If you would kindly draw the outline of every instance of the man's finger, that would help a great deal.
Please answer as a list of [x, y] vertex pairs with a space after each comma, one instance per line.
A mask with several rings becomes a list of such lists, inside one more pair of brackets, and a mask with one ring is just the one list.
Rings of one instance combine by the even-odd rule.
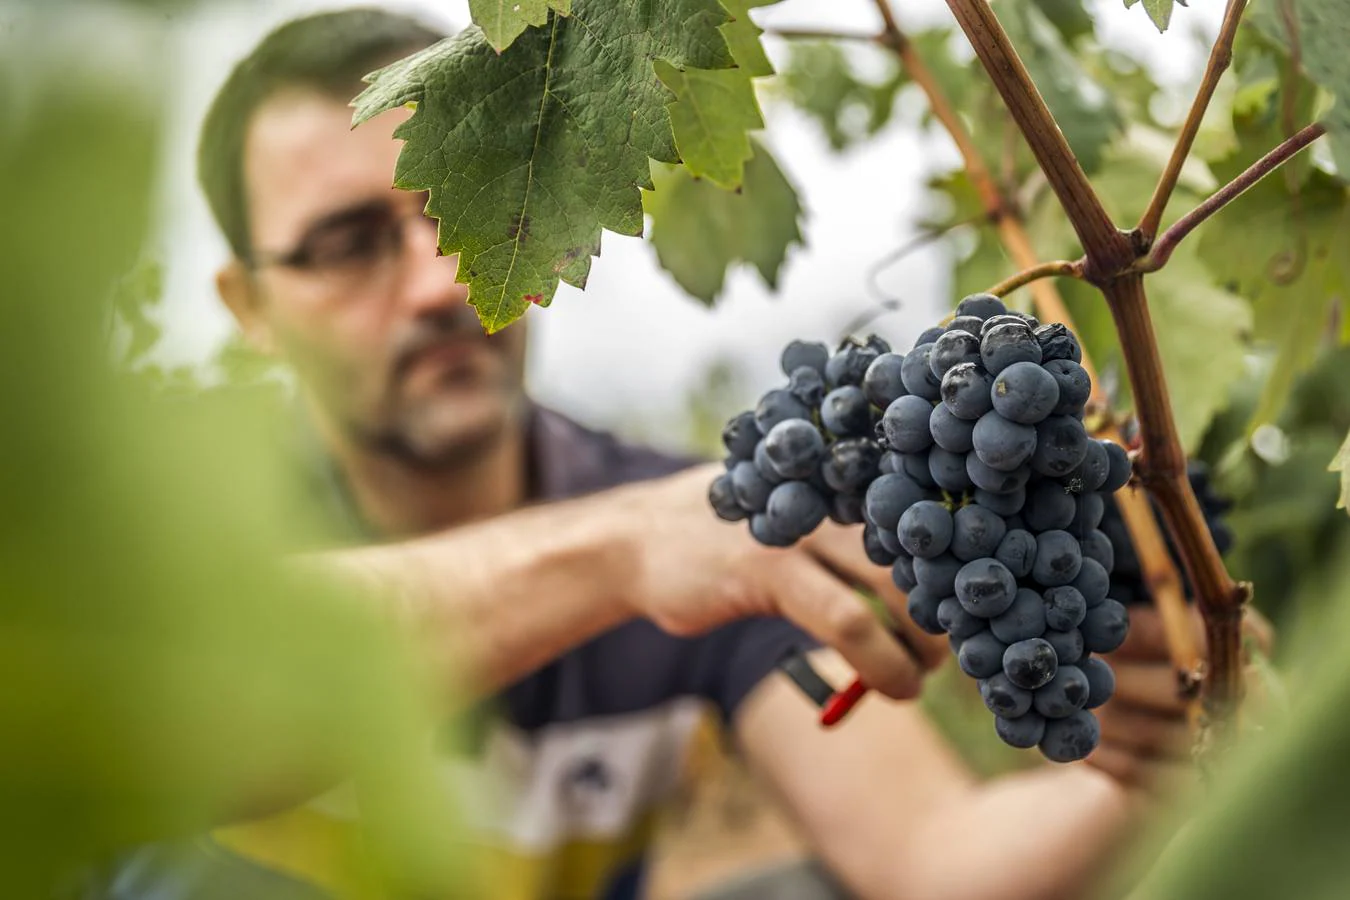
[[1146, 791], [1154, 795], [1165, 794], [1169, 796], [1178, 791], [1193, 787], [1199, 782], [1196, 767], [1191, 763], [1145, 758], [1117, 747], [1104, 744], [1096, 749], [1086, 760], [1088, 764], [1106, 773], [1120, 783], [1130, 788]]
[[918, 663], [891, 634], [853, 588], [805, 556], [786, 560], [775, 572], [770, 587], [780, 613], [840, 653], [868, 686], [896, 699], [913, 698], [920, 691], [921, 675]]
[[1183, 761], [1189, 759], [1191, 735], [1187, 720], [1180, 716], [1155, 714], [1121, 704], [1104, 708], [1099, 717], [1103, 745], [1114, 746], [1147, 758]]
[[1132, 706], [1156, 713], [1180, 716], [1184, 715], [1188, 703], [1181, 696], [1176, 672], [1169, 663], [1144, 663], [1116, 660], [1111, 660], [1117, 686], [1110, 703], [1122, 706]]
[[[1170, 652], [1162, 617], [1156, 608], [1150, 604], [1138, 604], [1129, 606], [1130, 628], [1126, 638], [1120, 647], [1110, 655], [1110, 659], [1161, 660], [1170, 659]], [[1191, 609], [1187, 618], [1200, 648], [1204, 647], [1203, 623], [1197, 611]]]

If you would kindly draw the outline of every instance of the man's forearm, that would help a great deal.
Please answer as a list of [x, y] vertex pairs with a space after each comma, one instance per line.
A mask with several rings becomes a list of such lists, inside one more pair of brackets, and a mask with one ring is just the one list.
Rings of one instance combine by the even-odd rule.
[[463, 703], [503, 687], [581, 643], [631, 617], [626, 595], [635, 567], [629, 539], [632, 530], [622, 521], [624, 504], [607, 499], [588, 498], [532, 508], [411, 541], [321, 554], [316, 560], [323, 569], [362, 582], [427, 649], [435, 680], [453, 704]]

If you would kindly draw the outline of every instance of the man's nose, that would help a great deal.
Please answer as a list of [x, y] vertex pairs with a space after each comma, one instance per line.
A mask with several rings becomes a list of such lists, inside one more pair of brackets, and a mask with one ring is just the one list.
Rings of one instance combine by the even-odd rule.
[[437, 252], [437, 221], [429, 217], [411, 219], [405, 226], [403, 259], [400, 264], [403, 269], [402, 288], [402, 302], [414, 316], [464, 304], [468, 297], [468, 286], [455, 280], [458, 255], [439, 256]]

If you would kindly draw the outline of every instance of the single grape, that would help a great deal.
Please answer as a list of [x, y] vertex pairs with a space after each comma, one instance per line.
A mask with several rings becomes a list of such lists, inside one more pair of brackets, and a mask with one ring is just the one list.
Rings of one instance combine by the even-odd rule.
[[945, 597], [954, 594], [956, 576], [964, 564], [948, 553], [932, 558], [913, 558], [913, 571], [917, 582], [938, 596]]
[[987, 628], [987, 621], [968, 613], [960, 604], [956, 596], [948, 596], [939, 603], [937, 617], [939, 623], [947, 633], [957, 640], [963, 640]]
[[1076, 510], [1076, 497], [1065, 490], [1063, 486], [1053, 481], [1039, 481], [1028, 491], [1026, 503], [1022, 514], [1030, 529], [1035, 532], [1041, 532], [1066, 529], [1073, 520]]
[[984, 320], [996, 315], [1006, 314], [1007, 307], [999, 297], [989, 293], [977, 293], [965, 297], [958, 304], [955, 311], [956, 316], [974, 316]]
[[992, 676], [979, 682], [980, 694], [987, 708], [998, 716], [1010, 719], [1014, 719], [1025, 714], [1031, 709], [1033, 702], [1033, 693], [1012, 684], [1003, 672], [999, 671]]
[[781, 368], [785, 374], [790, 376], [798, 369], [804, 367], [811, 368], [823, 377], [830, 354], [824, 343], [793, 340], [787, 344], [780, 357]]
[[826, 394], [820, 408], [821, 422], [828, 431], [838, 437], [867, 436], [871, 430], [871, 420], [870, 405], [861, 388], [851, 385], [838, 387]]
[[1030, 462], [1032, 469], [1040, 474], [1052, 477], [1065, 476], [1082, 463], [1088, 451], [1088, 444], [1091, 440], [1081, 422], [1068, 415], [1051, 415], [1036, 425], [1036, 448]]
[[787, 390], [797, 399], [809, 407], [818, 407], [824, 398], [826, 392], [824, 379], [818, 370], [803, 365], [791, 373]]
[[988, 678], [998, 673], [1002, 667], [1002, 660], [1008, 646], [1000, 641], [989, 630], [983, 630], [961, 642], [957, 655], [959, 667], [970, 677], [978, 679]]
[[901, 470], [926, 489], [935, 490], [938, 486], [931, 473], [929, 462], [929, 455], [929, 451], [913, 454], [901, 454]]
[[940, 601], [937, 597], [921, 587], [916, 587], [907, 593], [907, 611], [911, 618], [919, 628], [932, 635], [944, 634], [944, 630], [938, 620], [937, 612]]
[[1110, 540], [1102, 530], [1095, 530], [1090, 532], [1080, 540], [1085, 566], [1088, 560], [1094, 561], [1100, 565], [1108, 576], [1114, 568], [1114, 548]]
[[1044, 622], [1046, 627], [1060, 631], [1067, 631], [1078, 627], [1082, 622], [1087, 611], [1086, 599], [1076, 588], [1070, 585], [1048, 588], [1043, 595]]
[[869, 524], [864, 527], [863, 536], [863, 544], [865, 553], [870, 561], [877, 565], [884, 566], [891, 566], [896, 559], [896, 554], [888, 549], [881, 540], [881, 533], [876, 526]]
[[930, 472], [933, 481], [938, 487], [953, 493], [960, 493], [973, 486], [966, 468], [966, 454], [948, 452], [938, 445], [928, 450], [928, 460]]
[[925, 499], [908, 508], [901, 516], [897, 528], [900, 541], [905, 550], [917, 558], [931, 558], [945, 553], [950, 545], [953, 531], [953, 520], [950, 511], [941, 503]]
[[1023, 318], [1010, 312], [1006, 312], [987, 318], [982, 325], [980, 335], [982, 337], [992, 329], [1001, 325], [1008, 324], [1023, 326], [1027, 324]]
[[930, 354], [930, 367], [934, 376], [940, 381], [947, 371], [956, 365], [967, 362], [980, 363], [980, 340], [975, 335], [963, 330], [949, 330], [936, 341]]
[[902, 378], [904, 386], [910, 394], [932, 401], [940, 399], [940, 388], [941, 382], [934, 374], [931, 367], [931, 353], [935, 344], [921, 344], [906, 355], [902, 365]]
[[877, 539], [886, 550], [894, 556], [909, 556], [900, 543], [898, 536], [894, 530], [881, 529], [877, 527]]
[[757, 428], [761, 434], [767, 434], [776, 424], [791, 419], [811, 419], [811, 409], [785, 389], [775, 389], [766, 393], [759, 402], [754, 413], [754, 420]]
[[907, 593], [917, 587], [917, 580], [915, 576], [914, 560], [902, 551], [897, 557], [892, 566], [892, 580], [899, 589]]
[[840, 493], [861, 494], [878, 473], [881, 451], [874, 442], [865, 438], [847, 438], [834, 442], [827, 450], [820, 471], [829, 488]]
[[1109, 653], [1118, 648], [1128, 634], [1129, 626], [1128, 614], [1126, 608], [1116, 600], [1108, 598], [1099, 605], [1089, 609], [1079, 630], [1082, 634], [1085, 651], [1096, 653]]
[[929, 498], [928, 492], [904, 474], [882, 474], [867, 486], [864, 503], [864, 512], [869, 522], [884, 530], [894, 531], [904, 511], [920, 501]]
[[825, 455], [825, 442], [818, 430], [810, 421], [802, 419], [788, 419], [777, 424], [766, 434], [762, 443], [762, 454], [767, 460], [770, 467], [782, 477], [797, 479], [806, 478], [816, 469]]
[[1041, 349], [1030, 327], [1024, 322], [1009, 322], [984, 330], [981, 341], [981, 356], [986, 372], [995, 377], [1009, 366], [1017, 362], [1027, 362], [1037, 364], [1041, 363]]
[[1002, 669], [1013, 684], [1027, 690], [1035, 690], [1047, 683], [1053, 678], [1059, 664], [1054, 648], [1047, 640], [1040, 638], [1032, 638], [1010, 644], [1003, 656]]
[[1108, 493], [1112, 493], [1124, 487], [1130, 481], [1132, 467], [1126, 451], [1116, 443], [1108, 440], [1099, 440], [1107, 454], [1108, 460], [1108, 475], [1099, 490]]
[[[973, 500], [982, 507], [1006, 519], [1019, 515], [1025, 504], [1026, 498], [1026, 490], [1022, 488], [1002, 493], [996, 493], [977, 487], [973, 493]], [[1007, 528], [1017, 527], [1005, 521]], [[999, 473], [1000, 477], [1007, 473]]]
[[881, 421], [881, 433], [887, 445], [893, 450], [903, 453], [916, 453], [927, 449], [932, 443], [932, 436], [928, 426], [934, 404], [929, 401], [913, 394], [899, 397], [887, 407]]
[[902, 465], [903, 455], [892, 451], [887, 451], [882, 454], [878, 467], [879, 474], [897, 474], [903, 471]]
[[1101, 522], [1104, 515], [1104, 501], [1101, 493], [1095, 492], [1075, 495], [1075, 514], [1068, 528], [1071, 533], [1080, 537], [1097, 529]]
[[1106, 516], [1099, 527], [1111, 543], [1115, 556], [1115, 564], [1111, 569], [1112, 574], [1123, 578], [1136, 579], [1141, 576], [1141, 568], [1126, 526], [1118, 510], [1112, 509], [1110, 515]]
[[991, 398], [994, 410], [1002, 417], [1011, 421], [1034, 426], [1050, 415], [1059, 402], [1059, 389], [1055, 378], [1038, 364], [1030, 362], [1017, 362], [1009, 365], [996, 376], [991, 391]]
[[950, 551], [957, 558], [967, 562], [982, 558], [992, 558], [1005, 535], [1007, 530], [1003, 517], [994, 511], [980, 505], [972, 504], [958, 509], [953, 515], [953, 532]]
[[1051, 645], [1060, 664], [1067, 665], [1077, 664], [1085, 653], [1083, 637], [1079, 629], [1073, 629], [1066, 631], [1047, 629], [1042, 638]]
[[864, 521], [862, 497], [844, 494], [835, 494], [830, 500], [830, 509], [829, 516], [833, 522], [843, 525], [857, 524]]
[[1030, 574], [1036, 557], [1037, 543], [1035, 536], [1026, 530], [1018, 529], [1009, 529], [1001, 541], [993, 557], [1001, 563], [1017, 578], [1025, 578]]
[[1037, 555], [1032, 571], [1032, 578], [1039, 584], [1045, 587], [1052, 587], [1071, 583], [1079, 575], [1082, 565], [1081, 549], [1077, 540], [1068, 532], [1061, 530], [1052, 530], [1037, 534]]
[[825, 518], [828, 510], [825, 501], [815, 489], [805, 482], [791, 481], [775, 487], [768, 497], [766, 512], [769, 527], [779, 534], [796, 537], [803, 537], [815, 530]]
[[979, 366], [973, 363], [960, 363], [949, 369], [943, 377], [940, 388], [940, 398], [956, 418], [976, 420], [993, 409], [991, 393], [993, 378]]
[[1008, 314], [1019, 319], [1034, 331], [1036, 328], [1040, 327], [1041, 323], [1034, 315], [1014, 309], [1010, 309]]
[[914, 343], [913, 347], [916, 348], [924, 344], [935, 342], [945, 331], [944, 326], [935, 326], [926, 330], [920, 334]]
[[755, 540], [766, 546], [775, 547], [785, 547], [790, 546], [795, 542], [796, 538], [779, 532], [773, 529], [765, 513], [755, 513], [750, 520], [750, 531]]
[[1066, 718], [1084, 707], [1090, 692], [1090, 687], [1086, 676], [1077, 666], [1065, 665], [1059, 667], [1054, 677], [1046, 685], [1035, 691], [1033, 703], [1036, 711], [1048, 719], [1059, 719]]
[[756, 425], [755, 412], [745, 411], [735, 416], [728, 421], [722, 432], [722, 440], [731, 457], [739, 461], [750, 459], [760, 438], [760, 432]]
[[1053, 377], [1059, 390], [1058, 401], [1053, 410], [1053, 414], [1070, 415], [1078, 412], [1083, 409], [1091, 394], [1091, 380], [1085, 369], [1075, 361], [1068, 359], [1057, 359], [1044, 363], [1043, 369]]
[[1000, 739], [1010, 746], [1021, 749], [1029, 749], [1038, 745], [1045, 734], [1046, 719], [1033, 711], [1014, 719], [995, 716], [995, 730]]
[[1100, 727], [1095, 715], [1081, 710], [1065, 718], [1046, 720], [1044, 734], [1038, 745], [1045, 757], [1055, 762], [1069, 762], [1084, 759], [1096, 748], [1100, 739]]
[[1089, 440], [1083, 462], [1069, 473], [1060, 479], [1074, 493], [1089, 493], [1099, 490], [1103, 485], [1109, 473], [1109, 460], [1105, 450], [1099, 441]]
[[868, 336], [864, 343], [867, 348], [879, 355], [892, 352], [892, 348], [889, 342], [877, 335], [873, 334]]
[[969, 315], [956, 315], [945, 327], [945, 333], [951, 333], [957, 331], [965, 332], [974, 336], [978, 336], [983, 325], [983, 319], [977, 316]]
[[1082, 353], [1078, 340], [1062, 323], [1047, 323], [1034, 329], [1034, 333], [1042, 349], [1042, 364], [1059, 359], [1067, 359], [1081, 363]]
[[731, 487], [733, 495], [740, 506], [750, 512], [761, 513], [765, 510], [768, 498], [774, 486], [760, 475], [752, 461], [740, 461], [730, 472]]
[[1004, 612], [1013, 604], [1017, 589], [1016, 580], [1008, 568], [991, 557], [965, 563], [956, 576], [953, 587], [955, 595], [968, 613], [984, 618], [991, 618]]
[[734, 496], [730, 475], [725, 473], [713, 479], [709, 488], [709, 500], [717, 516], [727, 521], [735, 522], [747, 517], [749, 513], [739, 505]]
[[1107, 663], [1097, 657], [1089, 657], [1080, 661], [1078, 665], [1083, 672], [1087, 679], [1089, 687], [1088, 697], [1084, 709], [1092, 709], [1100, 706], [1109, 700], [1115, 691], [1115, 678], [1113, 670]]
[[827, 359], [824, 372], [827, 389], [832, 389], [846, 385], [857, 386], [861, 384], [867, 369], [880, 354], [878, 349], [860, 344], [852, 339], [847, 339], [842, 343], [837, 351]]
[[1024, 466], [1011, 471], [1000, 471], [990, 467], [980, 460], [975, 452], [966, 455], [966, 469], [972, 483], [978, 488], [996, 494], [1014, 494], [1025, 489], [1031, 475], [1029, 467]]
[[[775, 486], [786, 480], [767, 455], [766, 438], [758, 443], [754, 452], [752, 461], [757, 471], [763, 479]], [[807, 468], [808, 476], [815, 467]], [[824, 445], [822, 441], [821, 450], [823, 454]], [[791, 422], [800, 420], [788, 420]]]
[[957, 417], [944, 402], [933, 406], [929, 421], [929, 430], [935, 444], [950, 452], [964, 454], [973, 448], [972, 436], [974, 425], [973, 421]]
[[1015, 470], [1028, 462], [1035, 451], [1036, 443], [1036, 429], [1030, 425], [1010, 421], [995, 411], [990, 411], [981, 416], [973, 428], [972, 439], [974, 452], [983, 463], [993, 469], [1004, 472]]
[[990, 619], [990, 628], [994, 635], [1008, 645], [1024, 640], [1041, 637], [1046, 627], [1046, 611], [1045, 604], [1040, 595], [1029, 589], [1023, 588], [1017, 590], [1013, 603], [1002, 613]]
[[904, 354], [892, 353], [884, 353], [872, 361], [864, 375], [862, 388], [868, 400], [874, 405], [883, 410], [899, 397], [907, 393], [902, 377]]

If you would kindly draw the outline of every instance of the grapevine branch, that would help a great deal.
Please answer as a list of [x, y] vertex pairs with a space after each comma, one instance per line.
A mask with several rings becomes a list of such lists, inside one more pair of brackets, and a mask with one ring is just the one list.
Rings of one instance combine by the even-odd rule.
[[[911, 79], [923, 89], [935, 118], [944, 126], [958, 148], [967, 172], [1014, 263], [1024, 269], [1032, 269], [1040, 262], [1021, 220], [1012, 214], [974, 141], [931, 71], [897, 26], [885, 0], [876, 0], [887, 30], [883, 43], [896, 50]], [[1118, 496], [1118, 503], [1136, 549], [1145, 578], [1161, 614], [1170, 655], [1184, 694], [1193, 690], [1199, 678], [1201, 657], [1190, 622], [1181, 579], [1167, 552], [1158, 523], [1145, 496], [1141, 491], [1130, 491]], [[1052, 281], [1040, 280], [1029, 284], [1036, 308], [1043, 318], [1074, 327], [1067, 307]], [[1092, 381], [1091, 405], [1102, 410], [1109, 404], [1091, 359], [1085, 352], [1082, 362]], [[1098, 432], [1123, 446], [1124, 440], [1113, 424]]]
[[1204, 685], [1205, 704], [1219, 726], [1229, 724], [1241, 695], [1240, 629], [1242, 608], [1249, 591], [1233, 581], [1223, 564], [1187, 477], [1185, 456], [1175, 426], [1141, 273], [1130, 271], [1139, 252], [1131, 239], [1113, 225], [986, 0], [948, 0], [948, 4], [1026, 139], [1079, 236], [1086, 253], [1085, 275], [1102, 290], [1114, 318], [1133, 389], [1142, 442], [1138, 471], [1142, 483], [1158, 503], [1195, 591], [1205, 625], [1210, 667]]
[[1151, 245], [1157, 233], [1168, 201], [1177, 183], [1183, 165], [1190, 152], [1206, 111], [1221, 77], [1231, 63], [1233, 44], [1247, 0], [1229, 0], [1220, 30], [1208, 60], [1201, 82], [1167, 164], [1148, 205], [1136, 228], [1144, 246]]
[[1200, 224], [1325, 133], [1325, 125], [1314, 123], [1303, 128], [1261, 158], [1233, 180], [1221, 188], [1165, 231], [1156, 241], [1147, 256], [1140, 260], [1135, 269], [1142, 272], [1156, 271], [1164, 266], [1179, 243]]
[[1002, 281], [988, 289], [988, 293], [1002, 297], [1021, 287], [1028, 285], [1041, 279], [1059, 276], [1082, 278], [1083, 261], [1058, 260], [1039, 263], [1024, 270]]

